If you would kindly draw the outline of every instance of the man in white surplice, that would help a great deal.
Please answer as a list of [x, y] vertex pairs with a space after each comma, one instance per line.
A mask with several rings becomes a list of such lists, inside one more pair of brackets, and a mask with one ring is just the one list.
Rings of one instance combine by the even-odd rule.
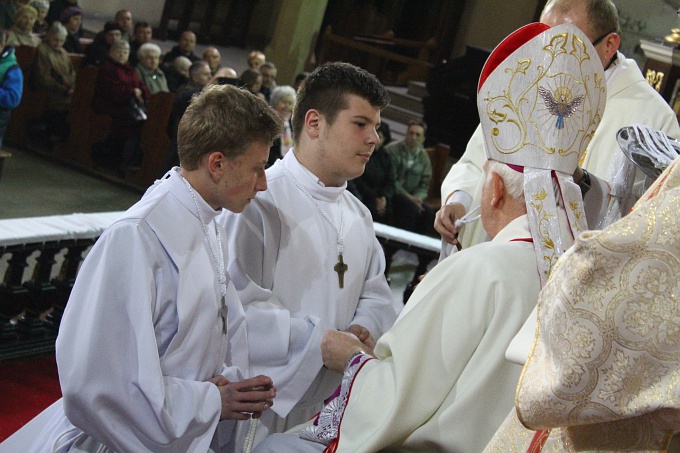
[[241, 215], [222, 214], [219, 219], [227, 231], [230, 255], [228, 269], [244, 306], [248, 329], [250, 352], [252, 373], [270, 375], [277, 389], [277, 399], [272, 409], [243, 432], [247, 422], [238, 427], [246, 451], [270, 434], [306, 421], [321, 409], [323, 402], [339, 384], [340, 376], [323, 367], [320, 345], [324, 332], [329, 329], [347, 330], [370, 344], [391, 326], [396, 318], [391, 292], [384, 276], [385, 261], [383, 251], [376, 239], [370, 211], [346, 189], [346, 181], [360, 176], [379, 139], [376, 129], [380, 123], [380, 113], [390, 99], [381, 83], [368, 72], [345, 63], [331, 63], [319, 67], [306, 79], [297, 96], [293, 119], [294, 149], [267, 170], [268, 190], [259, 194]]
[[225, 233], [215, 220], [222, 208], [241, 212], [258, 191], [267, 189], [264, 168], [271, 143], [280, 132], [280, 121], [265, 103], [246, 92], [230, 86], [215, 86], [194, 100], [179, 125], [179, 155], [182, 168], [174, 168], [149, 188], [144, 197], [104, 232], [86, 258], [79, 273], [62, 320], [55, 349], [64, 404], [36, 437], [32, 451], [200, 452], [219, 451], [218, 441], [227, 442], [236, 421], [257, 417], [271, 404], [276, 393], [269, 376], [247, 377], [248, 358], [246, 322], [234, 286], [224, 269], [226, 260]]
[[[575, 233], [586, 228], [580, 190], [571, 177], [585, 148], [585, 139], [597, 127], [606, 97], [601, 66], [593, 58], [594, 50], [583, 33], [570, 23], [552, 28], [535, 22], [514, 32], [493, 51], [482, 71], [477, 101], [487, 150], [481, 201], [481, 221], [492, 240], [449, 256], [430, 271], [416, 289], [393, 327], [379, 339], [373, 352], [349, 334], [329, 330], [321, 343], [325, 366], [345, 375], [337, 397], [329, 402], [316, 419], [295, 433], [275, 435], [260, 444], [255, 453], [278, 452], [332, 451], [337, 452], [416, 451], [481, 452], [514, 404], [514, 390], [522, 368], [505, 360], [505, 350], [536, 303], [541, 283], [546, 281], [557, 258], [572, 243]], [[571, 108], [555, 108], [554, 104], [568, 101]]]
[[[680, 137], [680, 129], [676, 115], [666, 102], [648, 83], [634, 60], [628, 59], [618, 50], [620, 42], [618, 14], [615, 6], [611, 0], [549, 0], [542, 13], [540, 21], [550, 26], [571, 22], [582, 30], [596, 49], [598, 58], [604, 68], [607, 88], [607, 105], [600, 124], [581, 159], [580, 165], [594, 176], [590, 185], [584, 182], [580, 172], [576, 175], [585, 193], [586, 214], [590, 228], [601, 228], [611, 223], [627, 212], [635, 198], [634, 193], [641, 196], [642, 190], [632, 191], [633, 180], [642, 179], [641, 171], [636, 178], [632, 165], [620, 151], [616, 139], [616, 133], [623, 127], [638, 123], [663, 131], [671, 137]], [[481, 127], [478, 127], [468, 143], [465, 153], [451, 169], [441, 186], [442, 208], [436, 215], [435, 227], [445, 241], [452, 244], [459, 242], [466, 248], [488, 239], [479, 222], [466, 225], [460, 229], [460, 238], [455, 236], [459, 229], [454, 226], [454, 221], [479, 204], [481, 192], [481, 175], [485, 152]], [[602, 207], [601, 200], [604, 192], [605, 199]]]

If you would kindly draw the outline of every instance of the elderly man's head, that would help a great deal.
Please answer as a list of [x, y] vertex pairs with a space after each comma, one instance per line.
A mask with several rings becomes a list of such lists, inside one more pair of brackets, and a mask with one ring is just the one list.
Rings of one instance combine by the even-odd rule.
[[219, 69], [221, 62], [221, 57], [220, 53], [218, 49], [214, 47], [208, 47], [203, 54], [203, 60], [208, 63], [213, 74]]
[[481, 202], [481, 221], [488, 235], [492, 238], [513, 220], [522, 215], [526, 214], [526, 207], [524, 197], [524, 175], [505, 164], [492, 160], [487, 160], [484, 166], [484, 181]]

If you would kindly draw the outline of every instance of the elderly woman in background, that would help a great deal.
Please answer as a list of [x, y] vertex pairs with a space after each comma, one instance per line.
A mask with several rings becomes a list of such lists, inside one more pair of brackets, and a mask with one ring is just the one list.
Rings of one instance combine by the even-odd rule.
[[128, 169], [139, 165], [141, 158], [139, 143], [143, 122], [136, 121], [130, 113], [134, 104], [144, 105], [150, 95], [149, 91], [139, 78], [135, 69], [128, 62], [130, 45], [126, 40], [119, 40], [112, 43], [108, 57], [100, 66], [92, 102], [92, 106], [96, 113], [107, 114], [112, 117], [111, 127], [106, 141], [93, 149], [93, 157], [98, 164], [120, 170], [119, 176], [124, 176]]
[[7, 45], [20, 46], [22, 45], [27, 46], [36, 47], [41, 44], [41, 39], [36, 35], [33, 34], [33, 26], [36, 21], [38, 13], [32, 6], [25, 5], [19, 8], [18, 8], [14, 18], [14, 24], [9, 31], [7, 42]]
[[276, 87], [272, 92], [270, 98], [270, 104], [276, 112], [283, 122], [284, 127], [282, 135], [274, 141], [270, 149], [267, 167], [273, 165], [275, 161], [282, 158], [293, 146], [291, 122], [292, 111], [296, 100], [296, 90], [291, 86], [286, 85]]
[[44, 92], [46, 101], [44, 118], [46, 122], [48, 137], [50, 144], [64, 140], [68, 135], [68, 127], [66, 119], [74, 88], [76, 75], [74, 67], [69, 55], [63, 47], [68, 32], [60, 22], [54, 22], [47, 32], [42, 44], [38, 46], [32, 67], [31, 80], [33, 88]]
[[43, 38], [47, 32], [50, 24], [46, 21], [46, 17], [49, 9], [49, 2], [46, 0], [32, 0], [29, 5], [34, 8], [37, 12], [37, 18], [33, 26], [33, 33]]
[[63, 47], [68, 53], [79, 54], [84, 53], [80, 43], [80, 39], [82, 36], [82, 30], [81, 28], [83, 11], [78, 6], [72, 6], [64, 9], [61, 14], [59, 20], [65, 27], [68, 33]]
[[159, 67], [161, 51], [160, 47], [153, 43], [143, 43], [137, 53], [139, 62], [136, 66], [136, 71], [139, 78], [148, 89], [151, 94], [159, 92], [169, 92], [167, 80], [164, 72]]

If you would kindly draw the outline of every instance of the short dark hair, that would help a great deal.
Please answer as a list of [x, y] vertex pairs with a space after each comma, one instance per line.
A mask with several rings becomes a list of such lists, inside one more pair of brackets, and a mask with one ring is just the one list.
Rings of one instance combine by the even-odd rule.
[[137, 22], [136, 22], [134, 27], [134, 31], [136, 31], [141, 28], [149, 28], [152, 26], [146, 21], [139, 21]]
[[408, 128], [410, 128], [412, 126], [418, 126], [422, 127], [424, 131], [427, 131], [427, 125], [424, 121], [420, 120], [415, 120], [413, 119], [408, 122]]
[[384, 87], [376, 77], [365, 70], [347, 63], [334, 62], [325, 64], [317, 68], [303, 81], [298, 93], [292, 119], [293, 137], [295, 141], [299, 140], [304, 124], [304, 119], [307, 112], [312, 109], [317, 110], [324, 115], [328, 123], [332, 124], [340, 111], [348, 107], [348, 95], [356, 95], [366, 100], [373, 106], [382, 110], [388, 105], [390, 98]]
[[177, 139], [179, 159], [182, 167], [189, 171], [197, 169], [203, 156], [215, 151], [221, 152], [229, 159], [235, 158], [245, 153], [246, 149], [254, 142], [266, 143], [270, 146], [273, 141], [281, 134], [282, 122], [278, 115], [266, 102], [246, 90], [229, 85], [213, 85], [195, 95], [179, 123]]

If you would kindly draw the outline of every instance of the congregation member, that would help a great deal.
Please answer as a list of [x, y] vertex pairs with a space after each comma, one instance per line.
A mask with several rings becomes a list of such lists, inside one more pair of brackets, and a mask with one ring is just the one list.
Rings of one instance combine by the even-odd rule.
[[[535, 22], [512, 33], [490, 54], [479, 81], [477, 101], [487, 153], [484, 167], [481, 221], [492, 240], [454, 254], [434, 267], [419, 284], [395, 324], [371, 350], [349, 334], [329, 329], [321, 343], [325, 367], [344, 374], [342, 385], [320, 414], [296, 433], [270, 436], [255, 452], [312, 452], [441, 451], [477, 453], [483, 449], [514, 404], [514, 390], [522, 368], [505, 360], [505, 351], [535, 305], [541, 287], [562, 250], [552, 248], [552, 244], [568, 248], [575, 234], [585, 229], [580, 190], [571, 177], [585, 148], [581, 139], [596, 128], [605, 104], [606, 90], [597, 82], [604, 73], [586, 36], [575, 26], [567, 24], [552, 28]], [[548, 112], [538, 91], [558, 91], [557, 77], [573, 80], [570, 94], [581, 99], [580, 107], [566, 115]], [[541, 124], [524, 137], [518, 137], [515, 128]], [[565, 149], [565, 153], [554, 153], [553, 149]]]
[[131, 116], [130, 112], [133, 105], [144, 106], [150, 95], [148, 88], [144, 85], [137, 75], [136, 69], [128, 64], [129, 50], [129, 44], [123, 40], [117, 40], [111, 47], [108, 58], [100, 66], [95, 85], [92, 103], [93, 110], [97, 113], [109, 115], [111, 119], [111, 125], [107, 136], [103, 144], [93, 147], [93, 158], [98, 164], [119, 171], [119, 176], [124, 177], [125, 172], [140, 165], [141, 157], [139, 143], [143, 121], [139, 121]]
[[269, 376], [248, 377], [248, 340], [243, 309], [225, 266], [227, 255], [225, 231], [214, 220], [223, 209], [241, 212], [258, 191], [267, 189], [264, 167], [272, 140], [281, 132], [279, 120], [263, 101], [231, 86], [213, 86], [192, 103], [180, 126], [180, 167], [174, 168], [149, 188], [143, 197], [102, 234], [83, 262], [64, 313], [55, 348], [63, 397], [54, 409], [54, 414], [33, 437], [34, 447], [22, 451], [51, 452], [79, 451], [84, 452], [182, 452], [233, 451], [227, 444], [237, 421], [258, 417], [271, 405], [276, 391]]
[[270, 97], [272, 92], [277, 86], [276, 82], [277, 70], [276, 66], [271, 62], [265, 62], [259, 69], [262, 79], [260, 90], [266, 101], [270, 103]]
[[214, 47], [207, 47], [203, 54], [203, 60], [207, 62], [210, 66], [211, 74], [214, 76], [219, 69], [221, 69], [221, 57], [220, 53], [218, 49]]
[[37, 11], [32, 7], [28, 5], [25, 5], [17, 9], [14, 18], [14, 23], [8, 32], [7, 44], [15, 46], [25, 46], [36, 47], [40, 45], [42, 39], [33, 33], [33, 26], [37, 18]]
[[266, 62], [266, 58], [264, 53], [260, 51], [251, 51], [247, 57], [247, 64], [250, 69], [257, 70]]
[[183, 56], [179, 56], [169, 65], [163, 65], [163, 69], [166, 75], [170, 92], [176, 94], [180, 88], [186, 85], [190, 81], [189, 76], [189, 68], [191, 67], [192, 63], [190, 59]]
[[93, 41], [89, 48], [84, 62], [91, 65], [100, 66], [108, 57], [113, 44], [121, 40], [121, 28], [116, 22], [110, 21], [104, 25], [103, 34], [103, 39]]
[[[50, 0], [50, 7], [47, 15], [46, 20], [50, 25], [55, 21], [59, 21], [63, 22], [61, 15], [64, 10], [70, 7], [79, 7], [78, 0]], [[82, 26], [79, 32], [82, 37]]]
[[393, 197], [394, 217], [394, 225], [400, 228], [420, 234], [428, 233], [434, 221], [435, 210], [425, 203], [428, 193], [432, 176], [432, 168], [430, 159], [423, 146], [425, 141], [426, 123], [412, 120], [409, 124], [404, 140], [388, 145], [386, 149], [390, 156], [394, 167], [395, 185], [395, 192]]
[[[391, 133], [388, 123], [381, 123], [378, 131], [380, 142], [366, 164], [364, 173], [359, 177], [348, 182], [348, 189], [370, 210], [374, 222], [393, 225], [393, 198], [395, 191], [395, 179], [394, 168], [390, 154], [386, 151], [386, 147], [391, 141]], [[390, 256], [386, 256], [388, 263], [386, 269], [389, 273], [389, 266]]]
[[130, 63], [134, 66], [136, 66], [138, 62], [137, 52], [143, 44], [151, 42], [153, 35], [153, 31], [151, 25], [145, 21], [138, 21], [135, 25], [133, 34], [133, 38], [130, 43], [131, 50], [130, 51]]
[[184, 31], [180, 36], [179, 40], [177, 45], [173, 46], [171, 50], [163, 56], [162, 64], [171, 64], [177, 57], [182, 56], [188, 58], [192, 63], [202, 60], [193, 52], [196, 45], [196, 35], [190, 31]]
[[269, 167], [274, 164], [276, 160], [283, 158], [285, 154], [289, 152], [293, 145], [292, 128], [291, 118], [296, 99], [296, 92], [294, 88], [290, 86], [279, 86], [272, 91], [269, 103], [281, 119], [283, 123], [283, 129], [281, 137], [275, 140], [270, 150], [270, 154], [267, 165]]
[[121, 38], [131, 43], [133, 37], [132, 33], [133, 29], [133, 22], [132, 11], [123, 9], [118, 11], [117, 11], [114, 17], [114, 21], [120, 26], [121, 30]]
[[23, 74], [17, 62], [13, 46], [6, 44], [6, 32], [0, 26], [0, 130], [0, 149], [2, 149], [4, 135], [10, 118], [11, 110], [17, 107], [21, 100], [23, 92]]
[[[680, 243], [676, 239], [680, 234], [680, 157], [676, 159], [638, 201], [631, 213], [602, 231], [591, 231], [580, 234], [573, 247], [558, 261], [551, 279], [541, 293], [538, 302], [538, 322], [525, 341], [517, 343], [517, 356], [528, 357], [517, 391], [516, 406], [486, 448], [484, 452], [537, 452], [605, 451], [680, 452], [680, 409], [676, 377], [680, 370], [677, 312], [680, 293]], [[668, 140], [662, 131], [655, 144]]]
[[[611, 0], [549, 0], [543, 9], [540, 22], [553, 26], [563, 23], [571, 23], [577, 26], [586, 34], [597, 50], [597, 55], [605, 71], [608, 99], [602, 122], [589, 144], [580, 166], [586, 170], [585, 177], [577, 180], [581, 185], [588, 203], [588, 192], [591, 187], [589, 174], [605, 180], [611, 196], [611, 203], [603, 211], [586, 209], [589, 226], [593, 228], [601, 228], [611, 223], [627, 211], [632, 191], [629, 186], [634, 177], [630, 175], [630, 165], [618, 149], [615, 137], [619, 129], [630, 124], [641, 123], [666, 132], [669, 136], [680, 137], [680, 129], [676, 115], [666, 102], [646, 81], [634, 60], [626, 58], [618, 49], [620, 44], [618, 11]], [[450, 170], [442, 185], [442, 209], [437, 213], [435, 228], [449, 244], [460, 244], [467, 247], [486, 240], [486, 234], [478, 222], [465, 225], [462, 229], [455, 227], [454, 223], [479, 204], [481, 192], [481, 169], [484, 157], [483, 139], [479, 126], [470, 140], [463, 156]]]
[[60, 17], [60, 21], [65, 27], [68, 33], [63, 47], [68, 53], [75, 54], [82, 54], [84, 53], [80, 43], [80, 39], [82, 36], [82, 31], [81, 27], [82, 23], [82, 10], [76, 6], [72, 6], [63, 10]]
[[340, 382], [340, 376], [322, 366], [321, 339], [328, 328], [348, 331], [370, 345], [392, 325], [396, 317], [391, 294], [384, 275], [384, 255], [375, 235], [370, 213], [355, 197], [345, 190], [347, 180], [360, 176], [378, 141], [376, 128], [380, 123], [380, 112], [389, 103], [389, 95], [377, 79], [366, 71], [346, 63], [330, 63], [318, 67], [306, 80], [298, 94], [293, 112], [294, 148], [267, 170], [268, 190], [257, 195], [239, 218], [224, 212], [218, 220], [227, 230], [229, 257], [228, 268], [244, 307], [249, 337], [259, 339], [249, 343], [252, 373], [269, 375], [277, 389], [277, 399], [273, 407], [259, 419], [239, 426], [239, 448], [249, 451], [267, 435], [283, 431], [312, 417]]
[[37, 17], [35, 22], [33, 26], [33, 33], [40, 37], [42, 39], [45, 35], [50, 25], [46, 20], [46, 18], [49, 8], [49, 2], [46, 0], [32, 0], [29, 5], [35, 9], [37, 13]]
[[135, 66], [138, 77], [147, 88], [152, 95], [159, 92], [169, 92], [167, 80], [163, 71], [159, 68], [160, 58], [162, 52], [159, 46], [154, 43], [148, 42], [140, 47], [138, 51], [138, 64]]
[[45, 110], [43, 117], [46, 127], [48, 143], [51, 147], [55, 143], [65, 141], [68, 136], [69, 128], [67, 121], [68, 112], [75, 86], [76, 72], [69, 55], [62, 47], [68, 34], [66, 28], [58, 21], [53, 23], [47, 32], [42, 44], [38, 47], [33, 61], [31, 73], [31, 85], [35, 89], [43, 92], [45, 97]]
[[249, 68], [245, 70], [241, 73], [240, 78], [242, 84], [245, 89], [264, 100], [266, 99], [260, 90], [262, 85], [262, 77], [261, 73], [257, 70]]

